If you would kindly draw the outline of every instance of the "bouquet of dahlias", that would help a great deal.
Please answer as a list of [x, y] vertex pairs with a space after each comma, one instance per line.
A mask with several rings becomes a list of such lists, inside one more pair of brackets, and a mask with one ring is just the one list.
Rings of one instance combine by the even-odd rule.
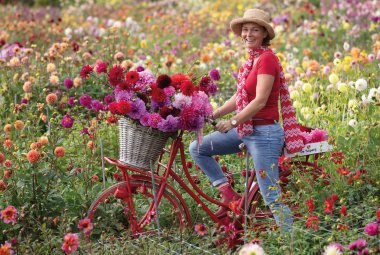
[[94, 66], [87, 65], [83, 67], [80, 73], [81, 77], [85, 79], [95, 72], [99, 74], [103, 73], [106, 75], [108, 83], [113, 89], [113, 93], [105, 98], [104, 103], [94, 100], [87, 95], [83, 95], [79, 101], [84, 106], [99, 111], [99, 110], [108, 111], [112, 114], [111, 119], [117, 120], [117, 116], [122, 116], [133, 120], [144, 126], [151, 127], [166, 132], [173, 132], [179, 130], [195, 131], [203, 128], [206, 119], [212, 115], [213, 110], [208, 97], [216, 94], [217, 88], [215, 81], [216, 74], [211, 76], [205, 75], [197, 81], [185, 74], [179, 73], [170, 76], [166, 74], [162, 74], [157, 77], [150, 71], [141, 66], [131, 70], [127, 70], [120, 65], [113, 65], [107, 72], [107, 64], [101, 61], [97, 61]]

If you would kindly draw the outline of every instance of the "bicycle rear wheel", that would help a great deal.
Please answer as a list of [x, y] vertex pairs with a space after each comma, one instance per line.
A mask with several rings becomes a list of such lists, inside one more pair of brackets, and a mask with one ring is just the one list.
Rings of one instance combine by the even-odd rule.
[[[152, 182], [145, 180], [131, 180], [130, 184], [135, 214], [135, 218], [132, 217], [131, 210], [128, 206], [126, 199], [116, 198], [114, 193], [118, 190], [126, 190], [127, 186], [127, 182], [121, 182], [109, 187], [98, 196], [93, 202], [87, 212], [87, 217], [91, 219], [95, 226], [103, 231], [108, 228], [108, 232], [114, 232], [118, 233], [124, 230], [129, 230], [131, 236], [137, 237], [141, 234], [152, 234], [157, 233], [158, 227], [156, 223], [156, 212], [154, 208], [154, 199], [152, 189]], [[177, 230], [185, 228], [186, 216], [184, 206], [170, 191], [164, 190], [163, 195], [158, 206], [158, 214], [160, 227], [167, 229], [174, 228]], [[156, 193], [159, 187], [156, 186]]]

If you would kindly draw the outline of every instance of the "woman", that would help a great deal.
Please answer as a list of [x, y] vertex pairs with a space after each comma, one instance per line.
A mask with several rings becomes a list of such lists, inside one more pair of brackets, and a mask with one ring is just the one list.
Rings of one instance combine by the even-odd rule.
[[[265, 203], [269, 206], [274, 215], [277, 225], [289, 231], [293, 222], [290, 209], [280, 201], [278, 159], [281, 155], [284, 143], [284, 131], [279, 123], [279, 117], [278, 100], [280, 95], [282, 117], [284, 125], [286, 146], [289, 151], [294, 153], [302, 149], [303, 144], [299, 128], [289, 96], [281, 65], [275, 53], [268, 48], [270, 40], [276, 36], [269, 20], [269, 15], [264, 11], [257, 9], [250, 9], [245, 12], [243, 17], [232, 20], [230, 25], [232, 30], [236, 35], [241, 36], [243, 42], [249, 53], [249, 58], [239, 69], [237, 92], [220, 107], [215, 110], [213, 117], [217, 119], [236, 110], [236, 114], [231, 119], [219, 121], [215, 127], [216, 131], [204, 137], [203, 142], [199, 144], [195, 141], [190, 144], [190, 153], [194, 160], [211, 181], [213, 186], [218, 188], [222, 197], [221, 202], [228, 203], [241, 197], [233, 190], [218, 164], [212, 156], [216, 155], [225, 155], [239, 152], [239, 144], [244, 143], [253, 160], [259, 187]], [[229, 209], [221, 206], [216, 213], [219, 217], [224, 217]]]

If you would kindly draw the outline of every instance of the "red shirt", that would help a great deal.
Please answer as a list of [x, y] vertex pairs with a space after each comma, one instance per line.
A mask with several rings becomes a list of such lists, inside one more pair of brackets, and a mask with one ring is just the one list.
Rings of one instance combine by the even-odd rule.
[[262, 74], [268, 74], [274, 76], [275, 78], [270, 95], [269, 96], [265, 106], [253, 117], [255, 118], [273, 120], [279, 121], [278, 103], [280, 82], [280, 76], [279, 78], [280, 70], [278, 64], [278, 60], [276, 55], [271, 52], [264, 52], [259, 58], [255, 65], [254, 65], [247, 78], [244, 88], [247, 92], [249, 101], [251, 101], [256, 97], [257, 75]]

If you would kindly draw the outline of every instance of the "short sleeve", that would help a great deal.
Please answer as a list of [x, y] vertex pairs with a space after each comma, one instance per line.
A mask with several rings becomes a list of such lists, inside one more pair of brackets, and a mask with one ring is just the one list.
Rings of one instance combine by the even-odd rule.
[[277, 66], [276, 61], [277, 63], [277, 57], [273, 54], [269, 52], [267, 53], [263, 53], [260, 57], [257, 64], [257, 74], [267, 74], [272, 75], [276, 77], [277, 71]]

